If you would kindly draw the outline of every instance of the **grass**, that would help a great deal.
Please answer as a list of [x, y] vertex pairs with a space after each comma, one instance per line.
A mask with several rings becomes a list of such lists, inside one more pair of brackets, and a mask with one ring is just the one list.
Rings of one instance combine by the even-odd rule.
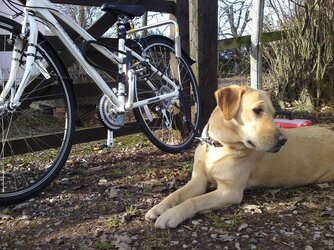
[[147, 147], [151, 145], [151, 144], [145, 135], [141, 133], [137, 134], [134, 134], [115, 138], [115, 142], [113, 147], [112, 148], [113, 151], [123, 150], [129, 147], [135, 147], [133, 146], [140, 147]]
[[192, 172], [193, 167], [193, 163], [192, 162], [188, 162], [190, 163], [187, 163], [183, 166], [182, 167], [179, 171], [181, 175], [184, 175], [189, 172]]
[[110, 218], [106, 220], [101, 223], [104, 224], [107, 228], [112, 229], [116, 229], [124, 225], [124, 222], [122, 220], [115, 218]]
[[126, 191], [126, 190], [122, 192], [124, 198], [131, 198], [135, 197], [135, 193], [134, 193], [131, 191]]
[[308, 216], [309, 218], [309, 220], [313, 220], [317, 225], [321, 225], [329, 223], [328, 222], [328, 218], [329, 218], [328, 216], [324, 216], [318, 213], [312, 213]]
[[118, 169], [112, 169], [107, 173], [107, 177], [120, 177], [122, 176], [127, 172], [126, 169], [122, 169], [120, 168]]
[[73, 145], [71, 154], [73, 155], [80, 156], [84, 156], [88, 154], [90, 154], [94, 151], [98, 151], [102, 150], [105, 152], [111, 151], [114, 152], [122, 151], [128, 148], [133, 147], [147, 147], [151, 145], [152, 145], [144, 134], [140, 133], [136, 134], [133, 134], [125, 136], [117, 137], [115, 139], [114, 145], [111, 147], [101, 147], [107, 142], [104, 140], [94, 141], [86, 143], [75, 145]]
[[9, 208], [8, 207], [1, 210], [2, 215], [3, 214], [9, 215], [11, 212]]
[[95, 244], [95, 248], [101, 250], [103, 250], [116, 249], [114, 245], [110, 243], [106, 242], [99, 242]]
[[126, 212], [127, 213], [132, 216], [136, 215], [137, 211], [137, 208], [134, 206], [132, 205], [128, 207], [127, 206], [125, 210]]
[[54, 159], [58, 151], [54, 149], [51, 149], [47, 150], [28, 153], [20, 155], [17, 155], [6, 157], [2, 163], [11, 167], [13, 167], [20, 164], [28, 164], [32, 162], [34, 162], [34, 164], [39, 163], [43, 164], [44, 165], [47, 163], [51, 163]]
[[[58, 151], [54, 149], [44, 150], [45, 151], [35, 152], [29, 153], [6, 158], [4, 164], [11, 166], [14, 166], [18, 164], [28, 164], [32, 162], [36, 163], [41, 163], [50, 162], [54, 160], [55, 156]], [[117, 138], [114, 146], [110, 148], [107, 147], [102, 150], [105, 151], [110, 151], [115, 152], [124, 150], [128, 148], [135, 147], [147, 147], [151, 145], [148, 139], [141, 133], [119, 137]], [[71, 156], [80, 157], [86, 156], [92, 153], [98, 149], [101, 150], [102, 148], [96, 146], [106, 143], [102, 140], [77, 145], [73, 145], [71, 152]], [[113, 177], [117, 177], [125, 175], [126, 170], [122, 169], [115, 169], [110, 171], [109, 176]]]
[[171, 238], [169, 231], [161, 231], [161, 230], [147, 237], [143, 243], [142, 248], [142, 249], [146, 250], [157, 249], [168, 249], [170, 248]]
[[213, 226], [218, 229], [229, 231], [233, 230], [234, 228], [235, 227], [231, 224], [227, 224], [222, 221], [220, 216], [218, 214], [214, 213], [208, 213], [210, 214], [206, 214], [206, 216], [210, 221]]
[[205, 215], [209, 220], [211, 225], [216, 228], [221, 230], [231, 232], [231, 231], [235, 231], [239, 225], [240, 226], [243, 222], [244, 220], [241, 216], [235, 215], [233, 217], [229, 218], [224, 218], [224, 221], [220, 216], [220, 215], [214, 212]]

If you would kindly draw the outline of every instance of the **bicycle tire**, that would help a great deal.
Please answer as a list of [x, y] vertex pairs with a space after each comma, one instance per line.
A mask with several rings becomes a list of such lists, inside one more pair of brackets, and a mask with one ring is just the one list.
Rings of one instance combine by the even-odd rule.
[[[74, 125], [74, 98], [70, 78], [57, 53], [43, 35], [39, 33], [33, 76], [25, 90], [20, 101], [21, 105], [12, 111], [5, 107], [0, 108], [0, 129], [1, 137], [0, 162], [0, 205], [6, 205], [16, 203], [34, 197], [52, 182], [64, 165], [70, 152], [73, 141]], [[16, 36], [20, 33], [21, 25], [7, 18], [0, 16], [0, 34], [10, 35], [10, 33]], [[5, 49], [4, 56], [9, 52], [11, 59], [11, 46], [4, 42]], [[25, 52], [22, 54], [20, 68], [21, 74], [24, 69]], [[47, 70], [46, 77], [42, 74], [43, 68]], [[2, 91], [2, 83], [0, 91]]]
[[[189, 148], [194, 140], [199, 123], [200, 115], [200, 107], [198, 87], [187, 56], [183, 53], [178, 62], [180, 66], [181, 83], [175, 80], [179, 87], [179, 96], [145, 105], [134, 110], [135, 117], [140, 124], [145, 134], [154, 145], [163, 151], [170, 153], [176, 153]], [[161, 72], [172, 79], [177, 79], [175, 67], [177, 63], [173, 41], [163, 36], [150, 36], [140, 41], [142, 48], [142, 55], [148, 58], [150, 64], [151, 64]], [[135, 96], [138, 101], [143, 100], [149, 97], [153, 97], [159, 94], [171, 92], [173, 88], [169, 84], [158, 75], [151, 72], [143, 76], [138, 76]]]

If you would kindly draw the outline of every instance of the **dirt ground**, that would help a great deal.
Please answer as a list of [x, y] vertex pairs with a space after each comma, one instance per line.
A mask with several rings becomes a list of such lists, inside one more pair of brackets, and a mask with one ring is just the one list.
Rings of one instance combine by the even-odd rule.
[[0, 249], [7, 249], [213, 249], [334, 249], [334, 183], [326, 183], [288, 189], [262, 189], [246, 190], [242, 204], [230, 208], [202, 215], [198, 215], [182, 224], [177, 229], [161, 230], [155, 229], [152, 223], [144, 220], [144, 216], [148, 209], [189, 180], [191, 173], [194, 148], [188, 151], [177, 154], [166, 154], [153, 147], [142, 135], [118, 138], [114, 148], [96, 149], [96, 143], [79, 145], [75, 146], [65, 167], [57, 179], [39, 196], [22, 203], [6, 207], [0, 207]]

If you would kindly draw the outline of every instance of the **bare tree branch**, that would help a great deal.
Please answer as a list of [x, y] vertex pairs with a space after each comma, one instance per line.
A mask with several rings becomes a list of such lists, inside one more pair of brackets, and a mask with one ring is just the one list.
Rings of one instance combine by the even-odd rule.
[[[243, 35], [246, 29], [247, 25], [251, 19], [249, 17], [249, 11], [251, 4], [251, 0], [219, 0], [221, 8], [219, 12], [220, 26], [219, 30], [222, 32], [222, 26], [228, 26], [232, 37], [237, 37]], [[227, 34], [222, 34], [223, 37], [227, 36]]]

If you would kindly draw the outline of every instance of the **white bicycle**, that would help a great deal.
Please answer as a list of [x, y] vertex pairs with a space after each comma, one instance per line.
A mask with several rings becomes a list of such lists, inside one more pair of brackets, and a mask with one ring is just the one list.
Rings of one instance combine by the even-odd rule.
[[[124, 126], [126, 113], [133, 110], [137, 120], [152, 143], [162, 150], [173, 153], [188, 148], [194, 140], [199, 121], [200, 112], [198, 88], [190, 66], [190, 59], [181, 50], [178, 24], [174, 21], [167, 21], [135, 29], [129, 25], [135, 16], [141, 16], [145, 11], [143, 6], [136, 5], [104, 4], [101, 9], [118, 17], [118, 48], [112, 48], [95, 39], [73, 21], [58, 10], [56, 6], [46, 0], [28, 0], [22, 11], [18, 11], [11, 19], [0, 16], [0, 34], [5, 34], [5, 42], [1, 43], [4, 51], [11, 51], [11, 66], [9, 76], [1, 81], [0, 94], [1, 139], [0, 168], [0, 205], [9, 204], [33, 197], [46, 187], [57, 175], [66, 162], [72, 146], [75, 124], [78, 119], [73, 83], [60, 57], [45, 36], [38, 32], [37, 22], [41, 22], [56, 35], [99, 88], [103, 94], [97, 105], [97, 110], [103, 124], [111, 131]], [[174, 41], [163, 36], [154, 35], [137, 39], [127, 39], [131, 34], [162, 25], [174, 25], [175, 34]], [[82, 39], [82, 46], [80, 50], [60, 24], [64, 23], [78, 34]], [[98, 53], [110, 60], [110, 65], [96, 65], [88, 55], [88, 50]], [[110, 87], [98, 71], [102, 70], [118, 82]], [[21, 25], [13, 20], [19, 15], [23, 15], [24, 19]], [[5, 0], [14, 10], [16, 5], [10, 0]], [[116, 65], [119, 70], [112, 70], [111, 65]]]

